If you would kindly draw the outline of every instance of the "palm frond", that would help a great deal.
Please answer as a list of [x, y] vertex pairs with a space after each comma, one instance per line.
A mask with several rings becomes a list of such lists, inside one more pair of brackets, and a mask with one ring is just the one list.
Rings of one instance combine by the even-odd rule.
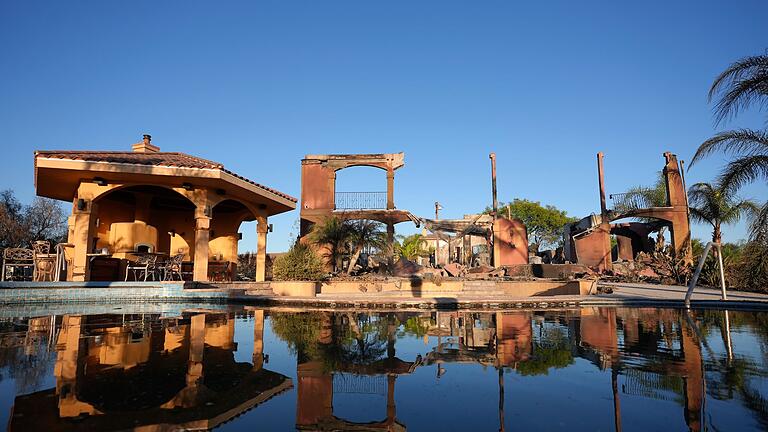
[[715, 123], [718, 124], [725, 120], [734, 116], [740, 111], [756, 103], [762, 108], [768, 105], [768, 56], [761, 55], [743, 58], [733, 63], [715, 79], [709, 91], [708, 97], [711, 102], [716, 96], [720, 96], [715, 105]]
[[697, 222], [710, 224], [714, 226], [713, 220], [711, 215], [704, 212], [697, 208], [690, 208], [690, 215], [691, 219]]
[[705, 157], [717, 151], [722, 151], [730, 154], [743, 156], [763, 154], [768, 156], [768, 131], [758, 131], [747, 129], [739, 129], [728, 131], [720, 132], [700, 145], [692, 159], [689, 165], [689, 169], [696, 163]]
[[750, 227], [750, 236], [751, 240], [760, 242], [768, 240], [768, 201], [759, 210], [752, 220]]
[[737, 189], [744, 185], [754, 181], [760, 178], [765, 178], [768, 182], [768, 154], [764, 155], [753, 155], [740, 158], [728, 163], [724, 169], [718, 181], [728, 188]]

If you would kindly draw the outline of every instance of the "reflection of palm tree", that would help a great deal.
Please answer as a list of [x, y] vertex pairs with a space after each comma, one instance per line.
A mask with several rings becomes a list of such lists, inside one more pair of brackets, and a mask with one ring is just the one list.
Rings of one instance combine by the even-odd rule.
[[[702, 334], [710, 333], [706, 326], [700, 329], [688, 315], [685, 316], [689, 324], [695, 331], [700, 342], [708, 352], [717, 373], [719, 373], [721, 378], [707, 381], [710, 394], [717, 399], [732, 399], [736, 393], [741, 397], [745, 407], [753, 413], [757, 421], [763, 428], [768, 429], [768, 400], [757, 390], [753, 388], [749, 378], [755, 375], [765, 375], [754, 362], [739, 355], [728, 361], [723, 362], [715, 354]], [[717, 319], [714, 325], [719, 326], [725, 325], [725, 320]], [[724, 337], [727, 330], [721, 327], [720, 330]], [[758, 314], [744, 314], [744, 316], [750, 316]]]

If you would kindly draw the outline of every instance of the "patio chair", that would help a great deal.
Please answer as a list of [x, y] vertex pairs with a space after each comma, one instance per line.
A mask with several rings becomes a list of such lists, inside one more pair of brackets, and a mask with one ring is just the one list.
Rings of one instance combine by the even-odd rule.
[[162, 268], [163, 280], [170, 281], [174, 280], [174, 275], [178, 276], [179, 281], [183, 281], [182, 270], [182, 264], [185, 253], [180, 253], [173, 256], [165, 262]]
[[53, 281], [57, 263], [57, 254], [50, 254], [50, 243], [46, 241], [37, 241], [33, 243], [33, 258], [34, 262], [33, 275], [33, 281]]
[[6, 248], [3, 252], [3, 263], [1, 281], [22, 281], [28, 279], [28, 273], [34, 272], [34, 252], [32, 249], [20, 248]]
[[134, 262], [129, 261], [126, 270], [125, 281], [128, 281], [129, 272], [133, 272], [134, 281], [138, 279], [143, 272], [143, 280], [146, 281], [150, 275], [154, 282], [157, 269], [157, 255], [151, 254], [136, 254], [137, 258]]

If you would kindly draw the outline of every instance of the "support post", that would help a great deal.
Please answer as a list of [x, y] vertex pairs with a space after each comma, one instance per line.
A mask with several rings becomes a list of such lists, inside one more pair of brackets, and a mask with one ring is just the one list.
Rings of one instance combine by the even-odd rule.
[[186, 377], [187, 387], [194, 387], [199, 383], [203, 376], [203, 359], [205, 340], [205, 314], [198, 314], [191, 317], [190, 322], [190, 348], [188, 365], [188, 369]]
[[67, 242], [74, 245], [71, 273], [73, 281], [88, 281], [90, 278], [90, 272], [89, 259], [87, 254], [91, 252], [92, 243], [95, 236], [95, 222], [97, 211], [97, 205], [90, 200], [76, 199], [71, 220], [72, 227], [71, 236]]
[[395, 208], [394, 201], [394, 170], [390, 165], [387, 169], [387, 209], [390, 210]]
[[262, 369], [264, 359], [263, 350], [264, 345], [263, 340], [264, 318], [264, 309], [254, 310], [254, 340], [252, 360], [254, 371]]
[[194, 262], [193, 281], [208, 281], [209, 235], [210, 222], [211, 218], [206, 216], [199, 216], [195, 218], [195, 239]]
[[493, 151], [489, 156], [491, 160], [492, 186], [493, 211], [494, 220], [497, 217], [498, 209], [497, 191], [496, 180], [496, 156]]
[[394, 250], [394, 233], [395, 235], [394, 224], [391, 222], [387, 222], [387, 242], [388, 256], [387, 260], [388, 268], [389, 272], [392, 273], [394, 264], [393, 260]]
[[605, 216], [607, 213], [606, 195], [605, 190], [604, 176], [603, 159], [604, 155], [602, 152], [598, 152], [597, 155], [598, 169], [599, 185], [599, 189], [601, 209], [601, 216]]
[[266, 280], [266, 251], [267, 243], [268, 221], [267, 216], [257, 216], [257, 245], [256, 268], [255, 281], [262, 282]]

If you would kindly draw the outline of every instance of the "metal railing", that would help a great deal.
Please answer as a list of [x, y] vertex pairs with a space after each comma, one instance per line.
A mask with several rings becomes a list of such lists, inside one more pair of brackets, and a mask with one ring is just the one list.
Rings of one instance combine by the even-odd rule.
[[387, 192], [337, 192], [335, 195], [335, 209], [340, 210], [351, 210], [374, 209], [387, 209]]
[[685, 307], [690, 309], [690, 303], [693, 292], [703, 268], [703, 267], [711, 249], [715, 248], [717, 256], [720, 275], [721, 288], [722, 296], [722, 300], [727, 300], [727, 296], [722, 255], [722, 249], [720, 243], [708, 242], [701, 256], [698, 264], [689, 283], [687, 291], [684, 300]]
[[628, 192], [624, 193], [609, 194], [609, 198], [612, 202], [612, 209], [617, 212], [624, 212], [635, 209], [645, 208], [648, 204], [645, 200], [642, 193], [636, 192]]
[[381, 395], [383, 396], [387, 394], [387, 375], [377, 375], [373, 376], [365, 375], [359, 375], [347, 373], [333, 373], [333, 394], [364, 394]]

